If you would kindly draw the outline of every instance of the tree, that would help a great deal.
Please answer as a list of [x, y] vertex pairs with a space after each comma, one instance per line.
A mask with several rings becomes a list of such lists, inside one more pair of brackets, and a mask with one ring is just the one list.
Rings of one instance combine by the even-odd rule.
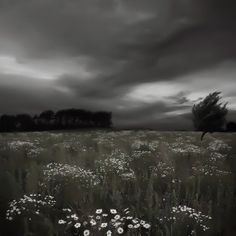
[[100, 111], [98, 112], [93, 113], [92, 119], [95, 127], [97, 127], [110, 128], [112, 124], [111, 118], [112, 120], [112, 113], [110, 112]]
[[53, 119], [55, 114], [54, 113], [53, 111], [49, 110], [45, 111], [43, 111], [39, 116], [40, 119], [44, 119], [45, 121], [49, 122]]
[[212, 93], [211, 93], [207, 96], [200, 102], [199, 103], [194, 105], [192, 109], [193, 119], [195, 130], [203, 132], [201, 137], [201, 141], [203, 139], [204, 135], [208, 132], [213, 133], [211, 132], [221, 131], [223, 130], [226, 122], [225, 116], [226, 117], [228, 110], [226, 107], [227, 103], [223, 104], [219, 101], [223, 98], [220, 96], [221, 92], [214, 92]]
[[227, 123], [226, 128], [227, 126], [226, 131], [229, 132], [236, 132], [236, 122], [231, 121]]
[[27, 114], [18, 114], [20, 115], [16, 115], [16, 129], [19, 131], [29, 131], [33, 130], [34, 126], [34, 122], [31, 116]]
[[44, 111], [40, 114], [38, 118], [40, 127], [40, 129], [45, 130], [53, 129], [55, 115], [53, 111], [49, 110], [45, 110], [47, 111]]
[[93, 112], [81, 109], [76, 109], [72, 108], [70, 109], [66, 109], [60, 110], [55, 113], [53, 111], [49, 110], [44, 111], [38, 115], [32, 116], [28, 114], [10, 115], [4, 115], [0, 116], [0, 132], [26, 131], [36, 131], [60, 129], [68, 129], [91, 128], [110, 128], [112, 125], [112, 113], [104, 111]]
[[16, 127], [16, 117], [12, 115], [7, 115], [5, 114], [1, 116], [0, 119], [0, 131], [3, 132], [1, 131], [6, 132], [10, 132], [15, 131]]

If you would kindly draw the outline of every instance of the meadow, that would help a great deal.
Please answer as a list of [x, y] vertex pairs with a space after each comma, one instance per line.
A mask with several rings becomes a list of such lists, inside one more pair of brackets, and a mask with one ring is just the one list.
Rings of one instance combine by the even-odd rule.
[[51, 132], [5, 133], [0, 135], [0, 236], [42, 235], [46, 236], [77, 235], [93, 235], [97, 236], [122, 235], [192, 236], [207, 235], [232, 236], [236, 235], [236, 134], [224, 133], [207, 134], [201, 143], [199, 132], [118, 131], [93, 130], [77, 132]]

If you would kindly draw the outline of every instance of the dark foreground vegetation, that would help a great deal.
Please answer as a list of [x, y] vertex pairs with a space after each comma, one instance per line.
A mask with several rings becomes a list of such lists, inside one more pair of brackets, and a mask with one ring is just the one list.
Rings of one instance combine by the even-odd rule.
[[28, 114], [8, 115], [5, 114], [0, 117], [0, 132], [28, 131], [34, 131], [57, 130], [70, 129], [93, 128], [107, 128], [111, 127], [112, 123], [112, 116], [111, 112], [107, 112], [103, 111], [93, 112], [85, 110], [79, 109], [67, 109], [63, 110], [60, 110], [55, 113], [53, 111], [49, 110], [42, 112], [41, 114], [32, 116]]
[[0, 135], [0, 236], [7, 236], [107, 236], [119, 235], [134, 236], [236, 236], [236, 138], [235, 134], [225, 133], [208, 134], [201, 143], [198, 132], [172, 132], [140, 131], [126, 131], [112, 132], [91, 130], [83, 132], [47, 132], [5, 133]]

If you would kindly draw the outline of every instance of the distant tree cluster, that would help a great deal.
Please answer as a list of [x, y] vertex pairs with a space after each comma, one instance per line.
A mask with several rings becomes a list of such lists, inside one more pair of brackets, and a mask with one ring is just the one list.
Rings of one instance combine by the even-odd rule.
[[220, 101], [222, 97], [220, 96], [221, 92], [213, 92], [215, 93], [211, 93], [207, 96], [200, 102], [199, 103], [194, 105], [192, 109], [193, 119], [195, 130], [204, 132], [202, 134], [201, 140], [208, 131], [209, 133], [216, 132], [235, 132], [236, 130], [236, 123], [231, 121], [232, 122], [227, 122], [226, 117], [228, 111], [227, 107], [227, 103], [222, 104]]
[[26, 131], [38, 131], [55, 130], [70, 129], [93, 128], [107, 128], [111, 127], [112, 123], [112, 113], [104, 111], [93, 112], [81, 109], [64, 109], [66, 110], [61, 110], [54, 112], [50, 110], [44, 111], [41, 114], [32, 116], [28, 114], [9, 115], [5, 114], [0, 117], [0, 132]]

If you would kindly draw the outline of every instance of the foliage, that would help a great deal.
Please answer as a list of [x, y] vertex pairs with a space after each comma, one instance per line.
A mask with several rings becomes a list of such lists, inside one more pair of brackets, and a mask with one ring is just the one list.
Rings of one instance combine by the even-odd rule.
[[54, 130], [70, 129], [89, 128], [107, 128], [111, 127], [112, 123], [112, 113], [104, 111], [93, 112], [85, 110], [79, 109], [67, 109], [65, 110], [60, 110], [55, 113], [51, 110], [43, 111], [40, 115], [36, 115], [32, 116], [28, 114], [19, 114], [15, 116], [13, 115], [5, 115], [5, 114], [0, 117], [0, 132], [26, 131], [31, 131]]
[[234, 220], [236, 216], [236, 188], [235, 135], [230, 133], [209, 135], [205, 141], [199, 144], [197, 133], [138, 131], [122, 131], [118, 132], [96, 131], [86, 131], [82, 132], [55, 132], [9, 133], [0, 135], [0, 182], [5, 191], [0, 191], [0, 235], [69, 235], [123, 235], [138, 236], [153, 235], [158, 236], [215, 235], [234, 236]]
[[231, 121], [229, 122], [228, 122], [226, 126], [227, 128], [226, 127], [227, 132], [236, 132], [236, 122]]
[[226, 107], [227, 103], [223, 104], [220, 102], [221, 98], [220, 96], [221, 92], [213, 92], [215, 93], [211, 93], [207, 96], [200, 102], [199, 103], [194, 105], [192, 109], [193, 119], [195, 130], [199, 131], [208, 132], [221, 131], [225, 128], [224, 127], [226, 121], [225, 118], [227, 114], [228, 111]]

